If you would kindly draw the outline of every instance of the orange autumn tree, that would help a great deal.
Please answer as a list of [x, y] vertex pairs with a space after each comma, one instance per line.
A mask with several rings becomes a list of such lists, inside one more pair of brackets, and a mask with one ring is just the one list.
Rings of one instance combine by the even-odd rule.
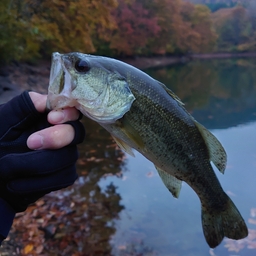
[[211, 52], [216, 44], [217, 35], [213, 27], [213, 22], [212, 22], [210, 9], [204, 5], [194, 5], [188, 2], [184, 2], [181, 6], [181, 14], [183, 22], [183, 30], [181, 38], [179, 42], [180, 48], [187, 52], [201, 53], [204, 52]]

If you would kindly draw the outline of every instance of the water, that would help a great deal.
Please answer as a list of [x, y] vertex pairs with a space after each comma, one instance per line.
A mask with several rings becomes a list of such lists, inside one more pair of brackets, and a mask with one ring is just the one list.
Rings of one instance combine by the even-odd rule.
[[[85, 172], [90, 181], [82, 188], [88, 199], [88, 193], [95, 195], [95, 185], [102, 194], [109, 185], [114, 187], [114, 199], [109, 211], [114, 211], [115, 215], [112, 220], [108, 219], [104, 224], [113, 228], [108, 237], [106, 254], [110, 252], [114, 255], [153, 255], [184, 256], [195, 255], [199, 256], [212, 255], [220, 256], [225, 255], [256, 255], [256, 239], [256, 198], [256, 142], [256, 59], [233, 59], [231, 60], [218, 60], [196, 61], [185, 64], [157, 69], [146, 70], [147, 73], [165, 84], [177, 94], [186, 105], [186, 107], [198, 121], [208, 128], [222, 143], [228, 154], [228, 161], [225, 176], [215, 171], [224, 189], [230, 196], [246, 221], [250, 230], [250, 237], [239, 241], [234, 241], [226, 239], [215, 250], [210, 250], [204, 239], [201, 226], [200, 207], [199, 199], [189, 186], [183, 183], [179, 199], [174, 199], [162, 183], [153, 165], [140, 154], [135, 152], [135, 158], [126, 155], [116, 148], [108, 133], [90, 121], [84, 120], [89, 135], [81, 148], [81, 160], [83, 164], [78, 165], [80, 172]], [[89, 185], [93, 179], [94, 188]], [[117, 176], [109, 173], [119, 174]]]
[[135, 151], [135, 158], [125, 154], [118, 148], [109, 134], [102, 128], [94, 122], [85, 118], [83, 120], [88, 134], [83, 144], [79, 145], [80, 156], [77, 165], [80, 178], [75, 185], [67, 189], [45, 196], [37, 206], [29, 209], [15, 221], [10, 241], [7, 245], [13, 247], [13, 253], [31, 243], [35, 248], [44, 250], [41, 255], [64, 255], [89, 256], [93, 255], [134, 256], [249, 256], [256, 255], [256, 119], [256, 59], [229, 59], [221, 60], [193, 61], [189, 63], [162, 68], [145, 70], [147, 73], [165, 84], [177, 94], [185, 104], [187, 109], [196, 119], [210, 130], [222, 143], [228, 154], [228, 160], [226, 172], [223, 176], [215, 169], [217, 175], [224, 189], [229, 195], [237, 206], [248, 225], [250, 233], [247, 239], [236, 241], [225, 239], [216, 249], [211, 250], [206, 243], [202, 231], [200, 205], [198, 197], [189, 186], [183, 183], [179, 199], [174, 199], [170, 193], [163, 184], [153, 165], [141, 155]]

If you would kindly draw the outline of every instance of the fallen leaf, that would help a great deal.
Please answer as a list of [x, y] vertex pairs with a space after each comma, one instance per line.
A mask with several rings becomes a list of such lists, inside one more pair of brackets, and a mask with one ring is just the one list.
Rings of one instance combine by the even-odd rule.
[[43, 245], [39, 245], [38, 247], [37, 245], [36, 252], [38, 254], [40, 254], [43, 250], [44, 249]]
[[117, 249], [122, 250], [126, 250], [127, 246], [125, 245], [121, 245], [117, 247], [119, 248]]
[[154, 174], [151, 170], [151, 172], [149, 172], [145, 175], [149, 178], [150, 178], [154, 176]]
[[24, 249], [24, 253], [27, 254], [31, 252], [33, 250], [34, 246], [31, 244], [27, 244], [29, 245], [26, 245]]

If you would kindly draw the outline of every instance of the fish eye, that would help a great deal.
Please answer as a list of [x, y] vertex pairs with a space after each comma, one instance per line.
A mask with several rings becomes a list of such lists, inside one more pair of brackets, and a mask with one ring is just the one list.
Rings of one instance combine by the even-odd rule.
[[78, 72], [83, 73], [85, 73], [89, 71], [90, 69], [90, 67], [88, 63], [84, 60], [78, 59], [80, 60], [77, 60], [75, 64], [75, 68]]

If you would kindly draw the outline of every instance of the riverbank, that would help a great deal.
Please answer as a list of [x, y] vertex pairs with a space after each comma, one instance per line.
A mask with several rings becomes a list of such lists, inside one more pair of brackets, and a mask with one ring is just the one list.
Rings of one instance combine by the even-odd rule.
[[[48, 84], [49, 82], [50, 68], [51, 64], [50, 61], [44, 60], [39, 60], [36, 64], [20, 63], [13, 63], [7, 66], [0, 68], [0, 104], [1, 104], [9, 100], [16, 95], [25, 90], [32, 90], [41, 93], [47, 93]], [[228, 58], [247, 58], [256, 57], [256, 53], [212, 53], [210, 54], [192, 54], [185, 56], [180, 57], [170, 56], [146, 57], [138, 57], [122, 59], [123, 61], [140, 69], [145, 69], [150, 68], [161, 67], [180, 63], [184, 63], [196, 59], [205, 59]]]
[[185, 56], [180, 57], [170, 56], [160, 56], [158, 57], [138, 57], [122, 59], [121, 60], [140, 69], [145, 69], [149, 68], [160, 67], [177, 64], [178, 63], [182, 63], [190, 60], [189, 59], [189, 58]]
[[247, 53], [219, 53], [197, 54], [191, 54], [184, 56], [179, 57], [171, 56], [149, 57], [138, 57], [125, 59], [121, 60], [136, 67], [140, 69], [144, 69], [157, 67], [161, 67], [180, 63], [184, 63], [197, 59], [213, 59], [240, 58], [249, 58], [256, 57], [256, 52], [251, 52]]

